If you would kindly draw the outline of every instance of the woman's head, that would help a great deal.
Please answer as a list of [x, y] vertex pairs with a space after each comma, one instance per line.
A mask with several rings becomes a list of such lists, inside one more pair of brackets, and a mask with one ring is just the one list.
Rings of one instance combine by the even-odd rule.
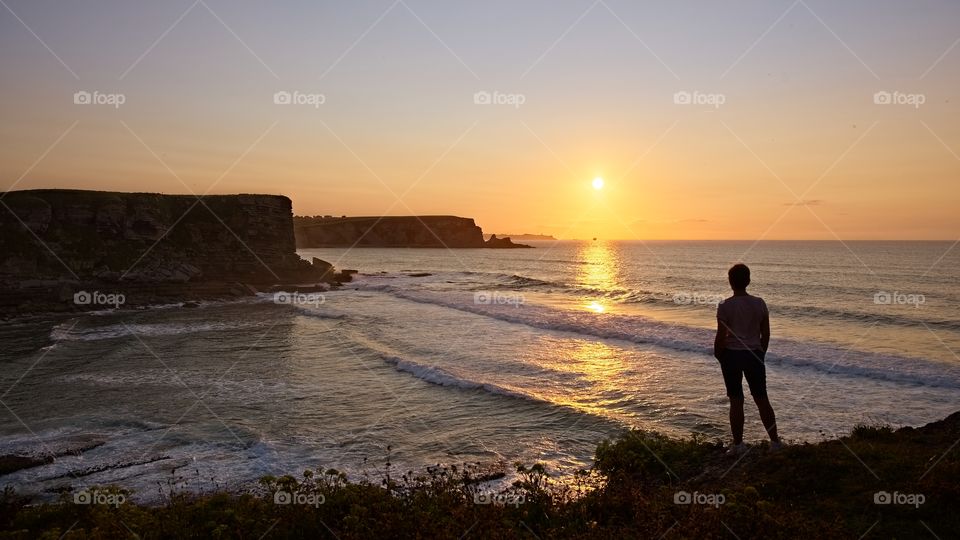
[[745, 264], [739, 263], [732, 266], [728, 271], [728, 279], [731, 286], [734, 290], [744, 290], [750, 283], [750, 270]]

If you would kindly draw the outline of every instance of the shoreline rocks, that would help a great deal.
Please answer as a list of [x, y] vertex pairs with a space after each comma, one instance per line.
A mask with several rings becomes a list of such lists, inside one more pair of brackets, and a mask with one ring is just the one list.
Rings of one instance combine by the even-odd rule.
[[502, 249], [527, 248], [532, 248], [532, 246], [521, 244], [516, 244], [512, 242], [511, 238], [507, 237], [502, 238], [498, 238], [496, 234], [493, 234], [485, 243], [485, 247], [489, 248]]

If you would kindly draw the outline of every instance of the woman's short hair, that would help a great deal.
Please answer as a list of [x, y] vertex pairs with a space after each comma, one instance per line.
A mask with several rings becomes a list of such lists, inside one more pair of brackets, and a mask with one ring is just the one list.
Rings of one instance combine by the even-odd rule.
[[731, 286], [736, 289], [745, 289], [750, 283], [750, 269], [745, 264], [739, 263], [732, 266], [728, 271], [728, 278]]

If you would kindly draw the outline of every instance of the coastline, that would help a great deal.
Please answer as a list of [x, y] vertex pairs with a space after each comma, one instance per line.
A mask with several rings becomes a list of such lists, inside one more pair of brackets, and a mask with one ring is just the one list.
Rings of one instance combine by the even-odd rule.
[[[960, 440], [960, 413], [919, 428], [857, 427], [850, 436], [796, 444], [777, 455], [756, 444], [740, 459], [725, 456], [720, 442], [706, 440], [723, 433], [713, 361], [703, 352], [712, 329], [697, 323], [700, 316], [713, 320], [716, 268], [730, 257], [710, 242], [679, 255], [676, 245], [630, 250], [630, 243], [558, 242], [543, 254], [519, 252], [449, 253], [429, 243], [369, 250], [297, 250], [288, 199], [240, 196], [217, 199], [244, 237], [226, 236], [208, 216], [183, 213], [194, 233], [174, 228], [180, 198], [91, 194], [79, 210], [54, 197], [20, 200], [27, 221], [0, 278], [0, 317], [106, 315], [82, 320], [72, 347], [35, 346], [36, 356], [8, 354], [22, 364], [24, 388], [9, 400], [11, 432], [27, 426], [26, 444], [0, 454], [0, 474], [28, 491], [34, 479], [49, 480], [32, 501], [8, 490], [2, 528], [20, 536], [111, 533], [150, 536], [159, 524], [170, 524], [158, 536], [274, 534], [281, 537], [333, 535], [346, 538], [380, 535], [446, 537], [479, 532], [495, 537], [563, 537], [724, 536], [732, 529], [738, 537], [857, 537], [868, 532], [915, 537], [917, 522], [939, 531], [957, 530], [947, 509], [957, 502], [956, 440]], [[888, 284], [865, 280], [832, 289], [834, 296], [805, 307], [806, 287], [840, 271], [829, 246], [788, 260], [774, 244], [760, 269], [784, 330], [768, 360], [792, 383], [781, 399], [809, 410], [784, 416], [782, 427], [808, 441], [849, 429], [858, 422], [912, 426], [944, 414], [955, 405], [957, 368], [866, 350], [842, 335], [872, 331], [871, 320], [889, 326], [871, 345], [879, 348], [917, 335], [904, 326], [953, 329], [949, 303], [902, 307], [875, 301]], [[170, 430], [200, 387], [241, 420], [239, 446], [218, 447], [203, 428], [146, 457], [100, 459], [113, 449], [91, 438], [83, 413], [114, 422], [138, 407], [156, 423], [138, 432]], [[346, 445], [326, 442], [382, 416], [382, 389], [414, 390], [441, 436], [429, 441], [415, 434], [402, 410], [385, 436], [362, 441], [370, 447], [394, 449], [428, 449], [429, 461], [388, 454], [371, 476], [354, 474]], [[552, 411], [524, 410], [528, 402], [565, 405], [570, 393], [577, 394], [579, 414], [602, 402], [604, 416], [670, 418], [684, 427], [654, 423], [669, 436], [637, 431], [594, 445], [620, 430], [591, 431], [580, 418], [553, 424]], [[66, 402], [85, 441], [49, 450], [33, 429], [48, 418], [58, 418]], [[211, 313], [194, 308], [258, 297], [266, 304], [197, 323]], [[528, 464], [495, 479], [476, 468], [490, 454]], [[897, 287], [948, 300], [953, 289], [906, 275]], [[311, 466], [319, 461], [351, 473], [317, 471], [301, 479], [260, 477]], [[334, 269], [326, 260], [379, 272], [358, 278], [358, 293], [337, 290], [355, 271]], [[878, 494], [923, 496], [914, 511], [873, 501]], [[28, 232], [63, 246], [67, 261], [58, 261], [29, 241]], [[232, 464], [201, 477], [196, 448], [202, 445], [212, 463]], [[216, 375], [232, 371], [251, 349], [246, 372], [222, 385]], [[304, 508], [275, 499], [280, 491], [320, 503]], [[119, 503], [105, 507], [75, 498], [91, 491]], [[285, 460], [249, 470], [250, 458], [280, 454]], [[280, 293], [318, 294], [313, 302], [283, 302]], [[718, 504], [678, 503], [678, 493], [703, 497]], [[260, 428], [284, 413], [282, 426], [265, 436]], [[810, 313], [839, 323], [829, 329], [811, 323]], [[479, 229], [468, 220], [464, 243], [474, 243]], [[93, 478], [127, 487], [90, 487], [81, 482]], [[637, 315], [651, 307], [669, 314], [662, 320]], [[468, 467], [420, 465], [478, 459]], [[659, 273], [661, 257], [684, 271]], [[151, 494], [160, 485], [160, 503], [129, 491]], [[119, 397], [107, 407], [96, 401], [104, 394]], [[496, 347], [475, 350], [480, 335]], [[279, 320], [281, 333], [260, 342]], [[482, 433], [469, 442], [463, 425]], [[344, 332], [326, 340], [326, 332], [342, 325]], [[267, 332], [251, 343], [252, 327]], [[659, 384], [650, 373], [682, 385]], [[76, 279], [65, 279], [63, 270], [77, 269]], [[675, 433], [707, 433], [687, 440]], [[824, 266], [802, 264], [814, 255]], [[797, 339], [815, 327], [813, 340]], [[419, 472], [395, 470], [398, 462]]]

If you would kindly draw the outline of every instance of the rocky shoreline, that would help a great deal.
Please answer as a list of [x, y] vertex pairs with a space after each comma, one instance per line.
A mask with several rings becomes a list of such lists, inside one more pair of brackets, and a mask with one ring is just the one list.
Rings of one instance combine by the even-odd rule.
[[513, 249], [532, 247], [493, 235], [487, 240], [473, 219], [450, 216], [334, 218], [330, 217], [294, 218], [290, 198], [274, 195], [222, 195], [200, 196], [48, 189], [0, 193], [5, 210], [0, 212], [0, 319], [50, 312], [75, 312], [168, 303], [237, 298], [275, 290], [315, 291], [351, 280], [353, 270], [338, 271], [320, 258], [307, 262], [296, 254], [297, 247], [408, 247]]

